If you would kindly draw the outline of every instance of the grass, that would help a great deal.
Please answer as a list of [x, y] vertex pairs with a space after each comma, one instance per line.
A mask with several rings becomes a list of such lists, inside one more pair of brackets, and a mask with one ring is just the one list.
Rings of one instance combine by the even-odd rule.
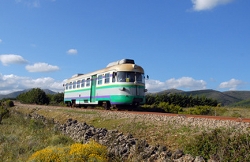
[[1, 132], [0, 137], [0, 161], [8, 162], [19, 161], [27, 161], [28, 157], [32, 155], [33, 153], [46, 147], [52, 145], [52, 146], [63, 145], [67, 145], [73, 143], [71, 139], [67, 137], [62, 135], [55, 131], [53, 125], [45, 125], [41, 122], [28, 119], [24, 119], [23, 117], [17, 114], [13, 114], [8, 118], [4, 119], [0, 127]]
[[[153, 122], [136, 116], [129, 117], [125, 115], [120, 115], [112, 114], [107, 111], [99, 111], [87, 109], [77, 109], [50, 107], [48, 106], [43, 108], [38, 106], [28, 107], [25, 106], [21, 107], [13, 107], [18, 111], [24, 114], [37, 113], [46, 117], [47, 118], [52, 118], [56, 121], [64, 123], [70, 118], [78, 120], [78, 122], [84, 122], [97, 128], [116, 129], [125, 134], [131, 134], [136, 138], [141, 139], [145, 139], [149, 144], [154, 145], [158, 144], [167, 146], [171, 150], [182, 149], [193, 155], [203, 155], [208, 159], [208, 154], [214, 152], [219, 154], [220, 159], [228, 159], [228, 157], [232, 158], [233, 154], [228, 155], [225, 157], [223, 151], [234, 151], [236, 156], [243, 156], [245, 152], [233, 146], [239, 145], [241, 148], [245, 148], [246, 151], [250, 151], [249, 145], [250, 141], [248, 137], [233, 131], [228, 132], [223, 130], [218, 131], [215, 134], [212, 130], [186, 126], [161, 121], [157, 122]], [[3, 120], [3, 123], [0, 128], [4, 133], [0, 135], [0, 161], [15, 161], [15, 157], [25, 161], [31, 154], [48, 146], [53, 146], [64, 145], [72, 143], [67, 137], [61, 135], [57, 132], [54, 131], [53, 126], [45, 126], [38, 122], [30, 120], [31, 121], [12, 116], [9, 118]], [[238, 108], [218, 108], [217, 115], [232, 115], [236, 113], [242, 115], [245, 117], [249, 117], [248, 109]], [[221, 141], [221, 147], [215, 145]], [[196, 148], [205, 150], [204, 152], [200, 152]], [[220, 139], [220, 141], [213, 140], [211, 139]], [[14, 142], [17, 147], [13, 147]], [[241, 151], [240, 154], [237, 150]], [[206, 145], [209, 148], [205, 148]]]
[[[250, 118], [250, 108], [246, 108], [232, 107], [234, 108], [230, 107], [215, 107], [211, 108], [211, 110], [210, 115], [212, 116], [216, 116], [233, 117]], [[190, 110], [194, 108], [183, 108], [184, 112], [182, 113], [186, 114], [190, 114]]]

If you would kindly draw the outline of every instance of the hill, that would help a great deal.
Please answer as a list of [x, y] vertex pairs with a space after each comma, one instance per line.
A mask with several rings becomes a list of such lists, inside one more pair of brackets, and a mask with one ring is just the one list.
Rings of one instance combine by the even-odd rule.
[[[165, 93], [170, 94], [180, 94], [189, 96], [189, 95], [201, 97], [204, 96], [207, 98], [215, 99], [216, 100], [220, 103], [225, 106], [238, 105], [240, 105], [236, 103], [240, 102], [240, 103], [242, 102], [246, 104], [244, 105], [247, 106], [246, 103], [250, 103], [248, 102], [243, 102], [245, 101], [249, 101], [250, 99], [250, 91], [228, 91], [222, 92], [210, 89], [203, 90], [189, 91], [183, 91], [175, 89], [170, 89], [168, 90], [162, 91], [155, 94], [161, 94]], [[250, 104], [249, 105], [250, 107]]]
[[[9, 94], [4, 95], [0, 95], [0, 99], [7, 98], [15, 98], [22, 93], [28, 92], [28, 91], [32, 89], [27, 89], [25, 90], [13, 92]], [[47, 94], [54, 94], [57, 93], [48, 89], [43, 89], [43, 91]]]

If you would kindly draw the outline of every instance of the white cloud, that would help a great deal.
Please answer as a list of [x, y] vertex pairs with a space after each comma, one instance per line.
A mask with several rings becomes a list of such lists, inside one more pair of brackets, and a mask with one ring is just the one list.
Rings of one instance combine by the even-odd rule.
[[62, 92], [63, 90], [63, 83], [65, 83], [65, 81], [56, 81], [52, 78], [48, 77], [34, 79], [29, 77], [24, 77], [11, 74], [9, 75], [2, 75], [0, 72], [0, 94], [8, 94], [12, 92], [18, 91], [26, 89], [34, 88], [49, 89], [56, 92]]
[[218, 6], [218, 5], [222, 5], [227, 4], [233, 1], [234, 0], [192, 0], [193, 5], [193, 9], [196, 11], [209, 10], [214, 8]]
[[28, 70], [30, 72], [48, 72], [55, 71], [59, 70], [59, 67], [57, 66], [50, 65], [46, 63], [36, 63], [33, 65], [28, 65], [25, 67], [27, 71]]
[[3, 54], [1, 55], [0, 56], [0, 61], [1, 61], [3, 65], [7, 66], [9, 64], [25, 64], [29, 62], [22, 57], [23, 56], [12, 54]]
[[32, 7], [40, 7], [40, 1], [38, 0], [15, 0], [17, 4], [18, 3], [21, 3], [25, 5], [25, 6]]
[[230, 80], [225, 82], [220, 83], [219, 88], [229, 88], [229, 90], [236, 90], [237, 88], [246, 84], [245, 82], [238, 80], [233, 78], [233, 79]]
[[173, 88], [178, 89], [198, 90], [202, 89], [206, 89], [206, 82], [202, 80], [196, 80], [190, 77], [183, 77], [178, 79], [172, 78], [164, 82], [163, 82], [156, 80], [146, 80], [146, 88], [147, 88], [149, 92], [157, 92]]
[[70, 49], [66, 52], [69, 54], [77, 54], [78, 53], [77, 49]]

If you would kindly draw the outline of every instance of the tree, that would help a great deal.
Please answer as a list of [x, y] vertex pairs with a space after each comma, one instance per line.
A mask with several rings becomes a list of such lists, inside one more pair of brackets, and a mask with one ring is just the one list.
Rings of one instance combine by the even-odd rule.
[[39, 88], [33, 88], [33, 89], [25, 93], [20, 94], [17, 98], [19, 101], [23, 103], [36, 104], [42, 105], [43, 104], [49, 104], [49, 100], [45, 92]]
[[57, 93], [55, 94], [49, 94], [47, 95], [49, 99], [49, 104], [54, 105], [58, 105], [64, 101], [64, 93]]

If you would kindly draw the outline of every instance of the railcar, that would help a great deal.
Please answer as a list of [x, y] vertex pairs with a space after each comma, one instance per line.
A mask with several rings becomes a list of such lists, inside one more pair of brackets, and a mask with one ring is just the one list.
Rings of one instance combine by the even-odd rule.
[[64, 102], [69, 106], [80, 106], [86, 107], [90, 105], [96, 105], [103, 106], [107, 109], [110, 109], [110, 106], [120, 108], [126, 106], [135, 107], [145, 103], [145, 92], [147, 91], [145, 88], [145, 80], [144, 69], [140, 66], [135, 64], [134, 60], [130, 59], [123, 59], [118, 61], [110, 63], [105, 68], [86, 74], [77, 74], [68, 79], [64, 85]]

